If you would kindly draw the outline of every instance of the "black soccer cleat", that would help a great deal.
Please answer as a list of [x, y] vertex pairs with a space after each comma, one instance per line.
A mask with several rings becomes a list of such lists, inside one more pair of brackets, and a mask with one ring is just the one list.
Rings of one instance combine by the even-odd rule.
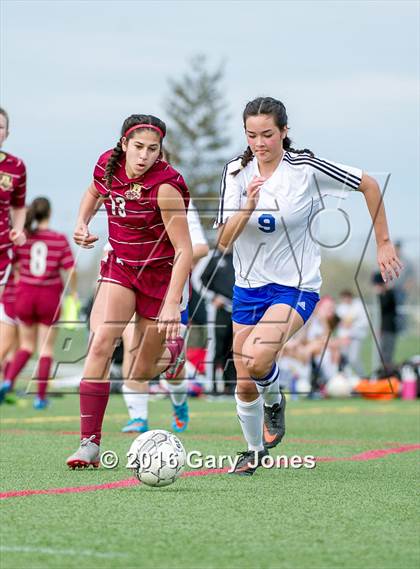
[[242, 476], [252, 476], [256, 470], [261, 464], [263, 458], [269, 455], [269, 452], [265, 449], [259, 451], [246, 451], [237, 453], [240, 457], [237, 463], [235, 469], [230, 473]]
[[265, 448], [273, 448], [279, 444], [284, 436], [285, 432], [285, 417], [286, 399], [283, 393], [280, 404], [275, 404], [271, 407], [264, 405], [264, 416], [263, 439]]

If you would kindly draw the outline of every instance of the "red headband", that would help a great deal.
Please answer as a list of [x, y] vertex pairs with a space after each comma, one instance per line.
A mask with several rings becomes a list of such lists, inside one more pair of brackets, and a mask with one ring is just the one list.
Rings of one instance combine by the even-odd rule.
[[159, 133], [159, 134], [162, 139], [164, 138], [164, 134], [162, 130], [158, 127], [154, 125], [150, 124], [137, 124], [139, 125], [135, 125], [127, 130], [123, 136], [127, 138], [128, 135], [135, 130], [139, 129], [140, 128], [146, 128], [154, 130]]

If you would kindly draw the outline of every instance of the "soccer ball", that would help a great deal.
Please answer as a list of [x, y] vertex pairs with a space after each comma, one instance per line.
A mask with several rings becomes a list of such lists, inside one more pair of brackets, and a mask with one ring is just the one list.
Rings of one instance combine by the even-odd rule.
[[186, 453], [182, 444], [178, 438], [170, 432], [163, 430], [152, 430], [138, 436], [133, 442], [127, 454], [128, 460], [127, 467], [133, 469], [135, 474], [139, 481], [147, 485], [163, 487], [171, 484], [179, 477], [183, 470], [186, 462]]
[[342, 373], [338, 373], [329, 380], [326, 386], [326, 391], [329, 397], [338, 398], [348, 397], [351, 395], [352, 387], [351, 382]]

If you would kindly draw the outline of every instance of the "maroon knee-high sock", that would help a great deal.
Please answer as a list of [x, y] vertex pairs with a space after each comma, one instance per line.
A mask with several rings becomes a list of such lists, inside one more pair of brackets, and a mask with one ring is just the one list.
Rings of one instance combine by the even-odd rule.
[[2, 368], [2, 375], [4, 379], [6, 377], [8, 372], [10, 368], [10, 366], [12, 362], [12, 360], [8, 360], [4, 362]]
[[100, 445], [103, 418], [108, 402], [110, 390], [110, 381], [103, 381], [95, 382], [82, 380], [80, 384], [80, 402], [81, 424], [81, 435], [82, 439], [95, 435], [94, 443]]
[[21, 349], [20, 348], [15, 355], [13, 360], [10, 365], [5, 376], [5, 381], [10, 382], [12, 389], [16, 379], [21, 370], [22, 370], [31, 356], [31, 352]]
[[37, 378], [38, 376], [38, 395], [39, 399], [44, 400], [46, 396], [47, 389], [49, 376], [52, 363], [52, 357], [44, 356], [39, 359]]
[[166, 346], [168, 349], [171, 355], [171, 361], [168, 367], [170, 367], [176, 360], [181, 353], [184, 347], [184, 338], [183, 338], [179, 336], [174, 339], [175, 340], [170, 340], [166, 342]]

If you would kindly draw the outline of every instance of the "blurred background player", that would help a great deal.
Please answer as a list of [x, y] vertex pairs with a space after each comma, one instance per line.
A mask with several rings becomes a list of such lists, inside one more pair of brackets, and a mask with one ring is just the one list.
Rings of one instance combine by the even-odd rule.
[[368, 329], [368, 322], [365, 310], [362, 302], [360, 298], [355, 298], [351, 290], [346, 289], [340, 292], [340, 301], [336, 307], [336, 311], [339, 321], [337, 328], [337, 337], [342, 340], [341, 354], [344, 360], [343, 365], [348, 364], [359, 377], [364, 377], [365, 373], [364, 367], [362, 362], [361, 351], [363, 342], [366, 337]]
[[189, 191], [181, 175], [162, 159], [162, 143], [167, 128], [160, 119], [151, 115], [132, 115], [123, 122], [120, 139], [115, 147], [101, 155], [95, 167], [93, 181], [82, 199], [74, 237], [76, 244], [91, 249], [98, 238], [89, 232], [88, 225], [101, 204], [105, 204], [108, 218], [109, 241], [112, 248], [101, 268], [100, 282], [90, 317], [91, 338], [80, 385], [81, 442], [77, 451], [66, 460], [70, 468], [98, 466], [103, 419], [109, 397], [110, 387], [108, 378], [111, 356], [127, 325], [135, 314], [130, 352], [135, 353], [129, 373], [129, 379], [148, 381], [169, 367], [176, 367], [183, 348], [183, 340], [180, 336], [180, 323], [184, 289], [191, 268], [192, 250], [186, 215], [189, 202]]
[[401, 276], [398, 280], [391, 283], [391, 287], [395, 290], [395, 296], [397, 315], [397, 330], [399, 334], [406, 332], [408, 327], [409, 317], [407, 302], [410, 302], [410, 297], [415, 288], [415, 268], [411, 260], [404, 254], [402, 241], [398, 240], [395, 244], [396, 251], [404, 266], [404, 270]]
[[63, 278], [60, 271], [65, 271], [64, 280], [69, 283], [71, 294], [76, 297], [77, 291], [76, 273], [74, 269], [74, 259], [67, 239], [64, 235], [49, 228], [51, 213], [50, 201], [44, 197], [38, 197], [32, 202], [28, 209], [25, 222], [26, 240], [25, 244], [15, 248], [17, 275], [15, 310], [19, 323], [20, 346], [6, 372], [0, 391], [0, 396], [11, 390], [18, 375], [38, 348], [39, 360], [36, 374], [38, 391], [34, 403], [34, 408], [39, 410], [47, 408], [48, 402], [46, 395], [48, 381], [53, 360], [54, 344], [57, 334], [54, 324], [59, 320], [63, 287]]
[[276, 99], [266, 97], [253, 100], [247, 104], [243, 114], [243, 122], [248, 145], [243, 155], [226, 164], [222, 178], [218, 223], [219, 229], [219, 245], [223, 250], [234, 246], [234, 262], [236, 277], [233, 300], [234, 354], [237, 377], [236, 401], [237, 412], [248, 448], [237, 463], [235, 474], [252, 475], [269, 449], [279, 443], [285, 432], [285, 399], [279, 388], [279, 370], [276, 360], [284, 345], [307, 321], [318, 302], [321, 283], [319, 244], [310, 236], [317, 233], [317, 219], [313, 217], [322, 207], [322, 197], [328, 195], [345, 197], [352, 189], [363, 192], [371, 216], [376, 238], [378, 262], [384, 282], [398, 275], [401, 265], [389, 236], [385, 212], [379, 187], [375, 180], [359, 169], [321, 159], [308, 150], [297, 151], [292, 148], [288, 133], [288, 119], [284, 105]]
[[[323, 296], [318, 303], [306, 327], [290, 340], [291, 345], [296, 338], [303, 334], [305, 345], [304, 349], [307, 357], [310, 369], [310, 393], [308, 394], [310, 398], [319, 398], [321, 390], [328, 383], [329, 379], [335, 376], [339, 369], [341, 357], [341, 347], [344, 342], [332, 336], [335, 331], [340, 320], [336, 312], [336, 304], [333, 298], [329, 296]], [[289, 341], [283, 352], [288, 353]]]
[[[149, 382], [139, 382], [128, 379], [129, 373], [135, 353], [130, 352], [131, 340], [134, 322], [131, 321], [123, 334], [124, 353], [123, 366], [123, 374], [124, 382], [122, 390], [130, 418], [126, 425], [122, 428], [122, 432], [145, 432], [149, 429], [148, 416]], [[186, 430], [189, 420], [188, 405], [187, 401], [188, 383], [184, 364], [185, 360], [182, 360], [175, 370], [168, 370], [165, 374], [168, 381], [161, 380], [165, 387], [169, 392], [173, 408], [173, 414], [172, 429], [176, 432], [182, 432]], [[197, 210], [190, 199], [187, 215], [188, 226], [191, 238], [193, 254], [192, 268], [202, 258], [208, 254], [209, 248], [202, 228]], [[188, 306], [181, 314], [182, 331], [185, 341], [184, 352], [186, 351], [188, 318]], [[189, 280], [183, 293], [189, 297]], [[168, 160], [168, 156], [165, 151], [165, 159]]]
[[201, 281], [204, 286], [201, 290], [201, 294], [208, 303], [207, 307], [209, 330], [208, 337], [214, 338], [214, 347], [213, 354], [207, 353], [207, 360], [212, 362], [212, 384], [214, 393], [222, 392], [226, 395], [234, 395], [236, 380], [236, 372], [233, 361], [232, 343], [233, 339], [232, 316], [232, 306], [233, 288], [235, 280], [235, 273], [233, 265], [233, 256], [231, 251], [222, 252], [216, 249], [208, 259], [206, 264], [201, 273]]
[[[10, 275], [12, 268], [11, 264], [12, 260], [12, 248], [13, 244], [23, 244], [25, 237], [23, 232], [25, 220], [26, 169], [22, 160], [2, 150], [0, 150], [0, 296]], [[0, 108], [0, 149], [1, 149], [9, 133], [9, 119], [8, 115], [4, 109]]]
[[379, 302], [380, 312], [379, 345], [382, 364], [385, 371], [391, 371], [394, 366], [394, 354], [399, 331], [398, 312], [398, 294], [395, 288], [384, 282], [379, 272], [375, 272], [372, 276], [372, 283]]

